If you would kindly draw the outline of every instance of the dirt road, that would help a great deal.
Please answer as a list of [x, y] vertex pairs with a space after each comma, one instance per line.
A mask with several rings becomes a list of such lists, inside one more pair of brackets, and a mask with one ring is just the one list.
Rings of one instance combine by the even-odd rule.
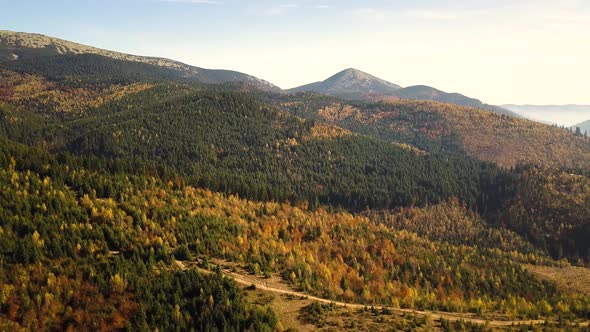
[[[222, 274], [232, 279], [237, 283], [249, 286], [254, 284], [257, 289], [270, 292], [295, 296], [305, 298], [323, 303], [332, 303], [338, 306], [360, 309], [367, 307], [367, 305], [343, 302], [326, 299], [293, 290], [284, 285], [271, 285], [264, 279], [258, 278], [255, 276], [234, 272], [228, 269], [221, 269]], [[546, 320], [489, 320], [473, 317], [469, 314], [434, 311], [425, 311], [409, 309], [404, 309], [380, 306], [373, 306], [379, 310], [385, 308], [393, 312], [411, 314], [423, 316], [429, 316], [434, 320], [439, 320], [444, 319], [450, 321], [455, 321], [464, 320], [462, 321], [478, 324], [487, 324], [491, 327], [505, 327], [515, 325], [535, 325], [544, 324]], [[186, 262], [176, 261], [177, 266], [182, 269], [188, 269]], [[589, 326], [589, 322], [584, 322], [579, 325], [585, 327]], [[205, 272], [211, 273], [211, 271], [200, 269]]]

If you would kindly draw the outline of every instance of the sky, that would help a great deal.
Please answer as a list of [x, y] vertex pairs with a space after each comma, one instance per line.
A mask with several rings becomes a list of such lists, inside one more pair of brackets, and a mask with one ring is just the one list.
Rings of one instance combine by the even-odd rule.
[[590, 104], [590, 0], [425, 0], [403, 1], [367, 0], [361, 1], [339, 0], [81, 0], [0, 0], [0, 29], [40, 33], [98, 47], [134, 54], [167, 57], [200, 67], [237, 70], [265, 79], [283, 88], [289, 88], [324, 79], [343, 69], [353, 67], [403, 86], [422, 84], [432, 86], [448, 92], [458, 92], [494, 104]]

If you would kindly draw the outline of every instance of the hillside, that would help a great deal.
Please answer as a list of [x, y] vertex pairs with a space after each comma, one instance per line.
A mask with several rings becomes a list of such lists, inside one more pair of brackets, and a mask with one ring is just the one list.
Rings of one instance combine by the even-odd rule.
[[[270, 199], [298, 201], [309, 200], [357, 208], [433, 203], [456, 195], [472, 205], [477, 200], [480, 174], [494, 167], [461, 156], [449, 157], [436, 154], [423, 154], [399, 145], [385, 144], [381, 141], [298, 118], [268, 107], [243, 93], [192, 88], [188, 86], [163, 84], [147, 89], [129, 88], [126, 95], [85, 113], [64, 118], [62, 114], [53, 115], [1, 107], [0, 133], [21, 142], [45, 147], [54, 152], [66, 151], [77, 154], [112, 159], [141, 161], [145, 167], [166, 167], [181, 173], [194, 184], [200, 184], [209, 188], [263, 200]], [[441, 178], [449, 179], [442, 182], [435, 180]], [[454, 176], [461, 169], [461, 177]]]
[[117, 60], [140, 63], [167, 69], [177, 77], [194, 80], [201, 83], [214, 84], [229, 82], [240, 82], [253, 85], [261, 89], [279, 91], [279, 88], [263, 80], [238, 72], [226, 70], [212, 70], [192, 66], [176, 61], [168, 59], [133, 55], [116, 52], [97, 48], [38, 34], [7, 31], [1, 30], [0, 35], [0, 62], [21, 61], [48, 57], [82, 55], [98, 55]]
[[437, 151], [451, 153], [466, 153], [481, 160], [491, 161], [504, 166], [514, 166], [519, 163], [534, 163], [565, 166], [590, 166], [590, 141], [583, 137], [579, 137], [567, 130], [523, 119], [510, 117], [478, 109], [427, 101], [401, 100], [380, 103], [347, 101], [315, 94], [302, 93], [288, 96], [268, 95], [268, 100], [278, 107], [299, 116], [346, 128], [355, 132], [395, 142], [407, 143], [427, 151]]
[[590, 174], [573, 170], [567, 171], [561, 171], [544, 167], [539, 168], [531, 167], [526, 167], [518, 171], [522, 174], [516, 184], [517, 192], [505, 210], [498, 217], [497, 221], [521, 234], [532, 243], [546, 250], [555, 258], [568, 257], [574, 261], [580, 258], [590, 257], [590, 205]]
[[[583, 318], [590, 316], [590, 299], [583, 295], [558, 290], [550, 283], [537, 279], [519, 264], [557, 264], [510, 231], [497, 231], [454, 200], [428, 207], [403, 209], [369, 218], [344, 212], [330, 212], [321, 208], [314, 211], [284, 203], [251, 201], [183, 185], [182, 180], [170, 181], [147, 174], [133, 175], [93, 162], [84, 167], [84, 160], [70, 157], [58, 159], [40, 150], [29, 148], [0, 138], [0, 178], [2, 199], [0, 243], [0, 286], [3, 292], [0, 325], [3, 329], [86, 329], [96, 325], [100, 331], [145, 325], [169, 330], [205, 326], [246, 326], [253, 330], [275, 329], [279, 322], [270, 308], [249, 305], [235, 284], [218, 273], [202, 274], [203, 269], [215, 270], [215, 262], [221, 259], [239, 264], [256, 276], [277, 274], [299, 290], [331, 299], [368, 304], [386, 304], [394, 307], [465, 312], [504, 319], [544, 317]], [[202, 269], [178, 269], [173, 260], [195, 261]], [[471, 239], [458, 245], [455, 230]], [[42, 311], [36, 303], [37, 293], [41, 295]], [[69, 309], [82, 303], [85, 309]], [[29, 286], [23, 292], [23, 279]]]
[[498, 106], [486, 104], [477, 99], [468, 97], [458, 93], [448, 93], [428, 86], [420, 85], [418, 86], [412, 86], [398, 90], [395, 95], [402, 99], [408, 99], [432, 101], [453, 104], [475, 108], [491, 111], [500, 114], [508, 115], [514, 117], [519, 117], [519, 115], [505, 108]]
[[483, 111], [460, 107], [438, 104], [427, 104], [422, 106], [431, 111], [438, 110], [447, 120], [451, 128], [462, 136], [464, 149], [471, 155], [479, 159], [493, 161], [500, 165], [513, 166], [518, 163], [528, 163], [558, 166], [571, 166], [588, 167], [590, 163], [590, 141], [586, 138], [576, 136], [566, 130], [532, 121], [503, 116]]
[[[6, 82], [3, 100], [8, 105], [0, 106], [0, 134], [23, 143], [42, 147], [56, 153], [71, 153], [133, 173], [149, 173], [167, 177], [181, 176], [184, 183], [253, 199], [304, 202], [315, 208], [321, 204], [344, 208], [354, 211], [441, 203], [455, 197], [472, 209], [484, 212], [496, 219], [500, 212], [510, 208], [514, 199], [517, 174], [506, 174], [494, 166], [469, 159], [465, 154], [506, 165], [514, 165], [520, 161], [554, 165], [568, 165], [561, 162], [566, 155], [572, 165], [582, 165], [587, 162], [588, 141], [565, 130], [479, 110], [437, 103], [402, 100], [390, 103], [356, 104], [321, 95], [301, 94], [296, 96], [268, 95], [279, 99], [264, 99], [285, 112], [258, 101], [255, 94], [235, 91], [232, 87], [193, 86], [180, 83], [143, 82], [110, 84], [108, 80], [56, 82], [35, 74], [21, 74], [5, 71]], [[579, 244], [565, 255], [580, 255]], [[527, 234], [530, 229], [514, 226], [517, 232]], [[103, 188], [103, 196], [112, 193], [116, 188]], [[557, 255], [556, 251], [539, 242], [543, 249]], [[522, 139], [522, 132], [530, 132], [530, 138]], [[564, 237], [556, 239], [556, 243], [566, 242]]]
[[[380, 139], [353, 135], [348, 131], [301, 119], [268, 106], [245, 92], [236, 92], [233, 87], [196, 86], [182, 82], [174, 83], [158, 81], [159, 73], [143, 69], [147, 65], [95, 55], [64, 56], [58, 61], [47, 61], [47, 57], [20, 63], [21, 67], [2, 72], [6, 78], [0, 97], [7, 105], [3, 107], [0, 127], [5, 135], [20, 142], [44, 147], [51, 151], [113, 159], [132, 160], [144, 163], [144, 167], [171, 169], [184, 175], [193, 183], [213, 189], [263, 200], [271, 198], [279, 200], [308, 201], [357, 209], [414, 204], [434, 203], [456, 195], [472, 206], [478, 199], [480, 174], [494, 168], [462, 156], [454, 156], [449, 164], [447, 156], [423, 153], [414, 148], [397, 144], [384, 144]], [[464, 177], [453, 177], [460, 169]], [[442, 178], [453, 180], [438, 182]]]
[[286, 91], [289, 93], [308, 92], [314, 92], [332, 96], [350, 99], [356, 99], [372, 101], [389, 101], [399, 99], [404, 99], [427, 100], [448, 103], [489, 110], [498, 113], [518, 117], [517, 114], [501, 107], [485, 104], [479, 100], [456, 93], [447, 93], [431, 87], [422, 85], [403, 88], [397, 85], [356, 69], [350, 68], [338, 73], [322, 82], [318, 82], [294, 88]]

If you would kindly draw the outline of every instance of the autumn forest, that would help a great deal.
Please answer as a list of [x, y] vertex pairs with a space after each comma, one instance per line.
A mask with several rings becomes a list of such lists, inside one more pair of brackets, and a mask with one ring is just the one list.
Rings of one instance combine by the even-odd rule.
[[[234, 280], [227, 270], [265, 280], [279, 280], [285, 289], [329, 301], [366, 306], [354, 315], [388, 317], [393, 330], [492, 330], [489, 324], [474, 324], [476, 320], [505, 322], [509, 330], [580, 330], [590, 320], [590, 291], [572, 291], [538, 270], [590, 269], [590, 138], [568, 129], [456, 104], [410, 99], [382, 100], [352, 100], [310, 92], [286, 93], [241, 81], [208, 85], [176, 68], [96, 54], [57, 54], [47, 49], [40, 53], [30, 48], [19, 60], [0, 60], [0, 331], [70, 330], [187, 331], [293, 331], [276, 306], [251, 300], [260, 290]], [[314, 329], [325, 328], [340, 308], [315, 301], [298, 312], [301, 321]], [[431, 313], [449, 313], [468, 320], [428, 320], [428, 315], [395, 316], [406, 309]]]

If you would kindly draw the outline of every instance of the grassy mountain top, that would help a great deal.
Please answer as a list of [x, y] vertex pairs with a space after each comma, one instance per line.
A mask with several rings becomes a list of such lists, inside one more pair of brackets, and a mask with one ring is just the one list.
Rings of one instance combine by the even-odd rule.
[[5, 60], [14, 60], [10, 52], [20, 57], [19, 53], [23, 51], [23, 56], [43, 55], [90, 54], [100, 55], [115, 59], [146, 63], [159, 66], [172, 68], [189, 70], [190, 67], [181, 63], [172, 60], [161, 58], [140, 56], [111, 51], [81, 44], [40, 34], [17, 32], [2, 30], [0, 33], [0, 47]]
[[0, 60], [17, 62], [22, 60], [37, 61], [39, 57], [47, 57], [85, 55], [95, 55], [126, 62], [133, 62], [152, 66], [168, 70], [179, 78], [191, 79], [201, 83], [214, 84], [229, 82], [241, 82], [251, 84], [263, 90], [280, 90], [279, 88], [265, 81], [246, 74], [228, 70], [212, 70], [192, 66], [176, 61], [163, 58], [140, 56], [111, 51], [84, 45], [44, 35], [9, 31], [0, 31]]

